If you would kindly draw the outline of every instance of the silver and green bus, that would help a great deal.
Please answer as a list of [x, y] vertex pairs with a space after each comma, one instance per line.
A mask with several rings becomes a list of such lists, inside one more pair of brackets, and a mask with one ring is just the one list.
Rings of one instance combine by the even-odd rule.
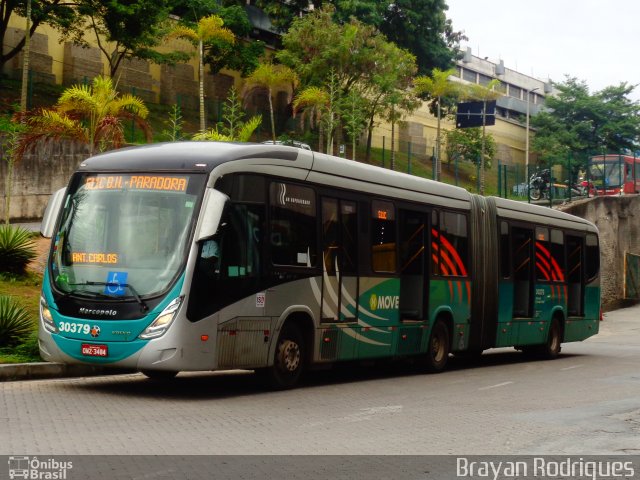
[[562, 342], [580, 341], [598, 333], [600, 313], [599, 247], [597, 227], [585, 220], [551, 209], [504, 199], [474, 195], [464, 189], [336, 157], [282, 145], [180, 142], [117, 150], [89, 158], [80, 165], [67, 187], [52, 196], [42, 223], [42, 235], [52, 238], [42, 289], [39, 338], [41, 355], [45, 360], [136, 369], [151, 377], [170, 377], [181, 371], [253, 369], [278, 388], [292, 387], [305, 369], [347, 361], [405, 358], [429, 372], [443, 371], [451, 355], [477, 355], [490, 348], [511, 347], [547, 358], [558, 356]]

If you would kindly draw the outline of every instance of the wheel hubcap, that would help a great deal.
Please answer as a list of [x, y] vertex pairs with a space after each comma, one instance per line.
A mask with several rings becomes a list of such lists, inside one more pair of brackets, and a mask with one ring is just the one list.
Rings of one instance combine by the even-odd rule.
[[281, 367], [284, 371], [293, 372], [299, 367], [301, 358], [299, 345], [291, 340], [285, 340], [282, 344], [280, 350], [280, 363]]
[[442, 359], [443, 355], [442, 343], [441, 339], [439, 335], [435, 335], [432, 340], [432, 348], [433, 356], [434, 360], [438, 362]]

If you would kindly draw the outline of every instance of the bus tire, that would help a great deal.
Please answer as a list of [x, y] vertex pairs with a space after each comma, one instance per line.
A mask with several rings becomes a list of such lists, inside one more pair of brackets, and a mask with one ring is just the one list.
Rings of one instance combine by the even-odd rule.
[[165, 381], [171, 380], [177, 375], [178, 371], [172, 371], [150, 370], [141, 370], [141, 373], [147, 377], [152, 380]]
[[278, 390], [293, 388], [301, 376], [304, 367], [306, 352], [302, 334], [298, 326], [294, 323], [288, 323], [283, 327], [278, 338], [273, 361], [273, 365], [262, 371], [262, 373], [269, 387]]
[[546, 343], [540, 348], [540, 356], [544, 359], [553, 359], [557, 358], [561, 351], [562, 336], [562, 327], [559, 320], [556, 316], [552, 321], [549, 330]]
[[438, 319], [435, 323], [430, 336], [426, 354], [423, 358], [423, 366], [426, 371], [430, 373], [441, 373], [446, 367], [450, 351], [450, 335], [448, 327], [442, 320]]

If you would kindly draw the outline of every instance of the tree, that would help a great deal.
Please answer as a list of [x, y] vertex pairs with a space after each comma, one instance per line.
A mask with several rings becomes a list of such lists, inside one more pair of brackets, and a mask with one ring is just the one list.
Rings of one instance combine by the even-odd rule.
[[[483, 112], [486, 112], [487, 108], [487, 103], [496, 99], [503, 95], [502, 91], [500, 89], [501, 84], [499, 80], [493, 79], [485, 85], [477, 84], [472, 84], [468, 85], [467, 96], [472, 99], [483, 102]], [[480, 166], [480, 183], [479, 194], [484, 195], [486, 155], [486, 116], [483, 114], [483, 119], [481, 143]]]
[[362, 82], [367, 86], [363, 89], [366, 101], [365, 108], [367, 119], [367, 129], [366, 162], [370, 161], [372, 134], [379, 118], [394, 118], [398, 107], [407, 114], [418, 108], [418, 101], [410, 87], [411, 81], [417, 70], [414, 56], [405, 50], [398, 48], [395, 44], [385, 41], [381, 35], [375, 45], [378, 52], [378, 59], [375, 63], [374, 75]]
[[356, 147], [357, 139], [366, 127], [365, 104], [365, 100], [357, 90], [351, 90], [348, 95], [343, 101], [343, 104], [341, 108], [344, 127], [352, 143], [352, 159], [356, 161]]
[[318, 87], [310, 86], [301, 91], [294, 99], [293, 106], [293, 113], [294, 119], [301, 110], [302, 111], [301, 118], [302, 123], [307, 117], [312, 130], [316, 124], [319, 130], [318, 139], [318, 151], [322, 152], [324, 126], [326, 113], [328, 112], [330, 99], [329, 93], [325, 89]]
[[204, 132], [206, 128], [205, 115], [204, 92], [204, 60], [205, 44], [209, 44], [214, 41], [221, 41], [227, 43], [235, 43], [235, 35], [227, 28], [223, 27], [224, 22], [218, 15], [210, 15], [199, 20], [196, 26], [190, 26], [182, 25], [175, 28], [171, 35], [176, 37], [188, 40], [197, 47], [199, 63], [199, 93], [200, 115], [200, 132]]
[[253, 28], [243, 5], [221, 3], [219, 0], [172, 0], [173, 6], [172, 13], [176, 14], [185, 22], [197, 23], [198, 19], [213, 14], [221, 18], [225, 27], [229, 29], [235, 36], [237, 41], [231, 43], [219, 38], [211, 39], [207, 44], [204, 61], [210, 68], [211, 73], [215, 74], [226, 68], [240, 72], [244, 77], [257, 68], [260, 58], [264, 53], [264, 43], [259, 40], [247, 40], [251, 35]]
[[123, 60], [135, 58], [146, 60], [156, 63], [169, 63], [186, 60], [187, 56], [181, 52], [160, 53], [156, 49], [161, 43], [167, 32], [167, 23], [170, 7], [170, 0], [141, 0], [134, 2], [126, 0], [76, 0], [78, 11], [86, 21], [78, 22], [73, 31], [73, 42], [88, 47], [87, 32], [93, 32], [93, 37], [109, 66], [109, 75], [114, 78]]
[[222, 122], [214, 128], [204, 133], [201, 132], [193, 136], [193, 140], [235, 141], [248, 142], [256, 129], [260, 126], [262, 119], [261, 115], [254, 116], [247, 121], [244, 120], [245, 114], [241, 107], [237, 92], [234, 87], [232, 87], [223, 108], [223, 114], [224, 122]]
[[16, 148], [18, 144], [18, 140], [20, 135], [24, 129], [24, 126], [5, 115], [0, 115], [0, 146], [3, 153], [2, 157], [7, 162], [7, 175], [5, 181], [4, 221], [8, 225], [9, 223], [13, 181], [13, 173], [16, 161], [20, 159], [16, 154]]
[[436, 107], [437, 126], [436, 141], [435, 168], [435, 180], [441, 181], [441, 130], [442, 102], [445, 97], [450, 97], [458, 95], [459, 88], [457, 84], [449, 81], [449, 77], [454, 76], [457, 72], [453, 69], [443, 71], [437, 68], [435, 68], [430, 76], [423, 76], [417, 77], [414, 81], [415, 92], [419, 95], [426, 95], [433, 99]]
[[286, 89], [292, 94], [298, 82], [298, 77], [294, 71], [284, 65], [275, 65], [271, 63], [263, 63], [252, 73], [247, 77], [242, 97], [247, 98], [250, 94], [256, 90], [266, 90], [268, 99], [270, 114], [272, 136], [272, 140], [276, 142], [273, 100], [275, 91], [282, 88]]
[[79, 141], [88, 145], [89, 154], [119, 147], [124, 143], [122, 120], [132, 120], [145, 132], [147, 141], [151, 141], [151, 132], [145, 120], [148, 114], [148, 110], [141, 98], [128, 94], [119, 94], [110, 78], [101, 76], [93, 79], [92, 85], [74, 85], [63, 92], [54, 108], [42, 110], [25, 118], [27, 130], [20, 138], [17, 150], [20, 157], [41, 138], [66, 138]]
[[461, 40], [467, 40], [461, 32], [454, 32], [451, 21], [446, 18], [447, 5], [445, 0], [395, 0], [391, 2], [379, 2], [386, 8], [379, 29], [391, 41], [415, 55], [419, 73], [424, 75], [430, 72], [433, 68], [446, 69], [451, 67], [455, 58], [459, 55], [460, 49], [459, 45]]
[[[40, 26], [46, 24], [63, 33], [67, 33], [78, 22], [78, 16], [74, 4], [63, 0], [32, 0], [31, 21], [29, 32], [31, 37]], [[4, 71], [4, 65], [21, 52], [25, 44], [25, 36], [15, 44], [8, 42], [6, 36], [12, 16], [19, 15], [26, 18], [27, 0], [0, 0], [0, 40], [3, 47], [0, 51], [0, 71]]]
[[610, 86], [591, 94], [585, 82], [568, 76], [566, 81], [555, 85], [559, 93], [553, 96], [548, 96], [545, 101], [545, 110], [532, 117], [531, 122], [535, 132], [531, 148], [540, 154], [543, 160], [564, 163], [570, 154], [578, 158], [571, 162], [575, 169], [586, 169], [589, 156], [595, 153], [637, 150], [640, 133], [640, 103], [629, 98], [636, 87], [623, 82], [616, 86]]
[[[454, 159], [460, 159], [478, 164], [482, 154], [482, 128], [475, 128], [453, 129], [445, 132], [446, 140], [446, 152], [449, 163]], [[488, 134], [485, 138], [484, 152], [485, 160], [485, 166], [491, 169], [491, 160], [495, 155], [497, 150], [496, 143], [492, 135]]]
[[167, 119], [164, 123], [168, 126], [168, 129], [164, 129], [161, 135], [170, 141], [178, 141], [183, 139], [183, 126], [184, 124], [180, 106], [176, 104], [172, 105], [172, 106]]
[[412, 96], [409, 90], [410, 80], [416, 72], [415, 56], [390, 42], [373, 27], [352, 18], [348, 23], [338, 24], [333, 19], [334, 7], [326, 6], [302, 18], [295, 21], [288, 32], [283, 36], [283, 49], [277, 53], [277, 57], [285, 64], [296, 70], [303, 85], [326, 88], [333, 74], [340, 88], [340, 98], [347, 98], [351, 90], [355, 88], [365, 100], [368, 135], [366, 160], [370, 159], [372, 132], [376, 123], [390, 105], [384, 98], [397, 90], [405, 92], [406, 96]]

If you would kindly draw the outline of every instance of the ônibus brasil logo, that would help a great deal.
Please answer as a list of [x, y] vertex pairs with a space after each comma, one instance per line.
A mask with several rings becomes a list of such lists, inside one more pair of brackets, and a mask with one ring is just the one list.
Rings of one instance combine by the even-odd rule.
[[378, 310], [399, 309], [399, 296], [395, 295], [380, 295], [372, 294], [369, 302], [370, 310]]
[[73, 462], [69, 461], [59, 461], [52, 458], [38, 459], [38, 457], [20, 456], [9, 456], [8, 464], [9, 472], [9, 479], [19, 478], [43, 480], [47, 479], [52, 480], [63, 480], [67, 479], [67, 471], [73, 469]]

